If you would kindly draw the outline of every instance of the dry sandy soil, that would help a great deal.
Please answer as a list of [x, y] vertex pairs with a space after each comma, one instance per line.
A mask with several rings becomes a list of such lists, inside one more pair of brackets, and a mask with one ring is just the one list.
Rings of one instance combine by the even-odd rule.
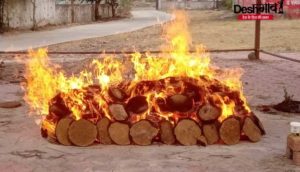
[[[206, 147], [192, 146], [174, 146], [156, 145], [143, 147], [141, 146], [110, 146], [99, 145], [86, 148], [68, 147], [52, 144], [48, 142], [40, 136], [39, 128], [34, 121], [34, 117], [28, 117], [28, 107], [22, 99], [23, 92], [17, 84], [8, 84], [8, 81], [1, 81], [6, 84], [0, 85], [0, 100], [18, 100], [22, 102], [23, 106], [13, 109], [0, 109], [0, 168], [4, 171], [46, 171], [89, 171], [107, 171], [130, 172], [147, 171], [167, 172], [165, 171], [175, 172], [188, 171], [186, 172], [211, 171], [218, 171], [227, 172], [236, 171], [255, 172], [259, 171], [276, 172], [296, 172], [300, 171], [300, 167], [293, 165], [291, 161], [287, 159], [285, 155], [286, 139], [289, 129], [289, 122], [294, 121], [300, 121], [300, 114], [291, 114], [273, 111], [267, 113], [259, 111], [258, 105], [277, 103], [283, 99], [283, 88], [285, 87], [289, 93], [295, 95], [295, 99], [300, 100], [300, 76], [298, 72], [300, 68], [298, 64], [291, 62], [274, 58], [266, 55], [262, 55], [263, 60], [259, 61], [252, 61], [246, 60], [247, 52], [242, 53], [224, 53], [212, 54], [213, 64], [222, 67], [242, 67], [245, 71], [242, 79], [244, 86], [244, 91], [253, 111], [258, 115], [266, 129], [267, 133], [260, 142], [256, 143], [242, 142], [235, 146], [215, 145]], [[73, 72], [77, 72], [85, 66], [89, 59], [73, 58], [69, 58], [63, 59], [51, 56], [55, 62], [63, 62], [62, 64], [68, 73]], [[13, 62], [9, 62], [4, 69], [5, 74], [4, 78], [8, 78], [14, 70], [23, 68], [17, 65]], [[300, 54], [286, 54], [290, 56], [296, 56]]]
[[[219, 11], [205, 10], [203, 11], [188, 11], [188, 15], [190, 18], [190, 23], [189, 25], [194, 44], [202, 44], [206, 46], [210, 49], [224, 49], [247, 48], [254, 48], [254, 28], [255, 26], [254, 21], [237, 21], [235, 17], [232, 17], [232, 13], [227, 11]], [[163, 31], [161, 26], [153, 26], [139, 31], [100, 38], [96, 38], [72, 42], [55, 45], [49, 47], [50, 50], [69, 51], [76, 51], [83, 50], [88, 51], [111, 50], [132, 50], [134, 46], [138, 50], [149, 50], [158, 49], [163, 41], [163, 36], [162, 38]], [[277, 19], [272, 21], [263, 21], [261, 31], [261, 49], [277, 52], [300, 52], [300, 24], [299, 20]]]

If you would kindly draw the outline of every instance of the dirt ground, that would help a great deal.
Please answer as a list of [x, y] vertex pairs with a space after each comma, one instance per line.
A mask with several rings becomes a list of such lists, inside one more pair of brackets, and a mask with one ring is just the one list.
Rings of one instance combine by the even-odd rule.
[[[254, 31], [255, 25], [254, 21], [239, 21], [231, 14], [233, 13], [226, 11], [204, 10], [202, 11], [188, 11], [188, 15], [190, 18], [190, 23], [189, 25], [194, 44], [203, 44], [209, 49], [225, 49], [248, 48], [254, 48]], [[118, 50], [132, 50], [134, 46], [136, 50], [152, 50], [159, 49], [160, 45], [164, 42], [162, 35], [163, 31], [161, 26], [159, 25], [139, 30], [139, 31], [100, 38], [96, 38], [72, 42], [49, 46], [49, 50], [68, 51], [78, 51], [83, 50], [87, 51]], [[261, 47], [262, 49], [274, 52], [300, 52], [300, 35], [300, 24], [299, 20], [277, 19], [272, 21], [262, 21], [261, 30]]]
[[[29, 109], [25, 102], [22, 99], [23, 92], [19, 85], [2, 80], [0, 86], [0, 101], [5, 100], [17, 100], [22, 102], [23, 106], [13, 109], [0, 109], [0, 168], [4, 171], [42, 171], [46, 170], [51, 171], [111, 171], [124, 172], [153, 171], [164, 172], [168, 171], [173, 172], [190, 171], [194, 172], [201, 171], [220, 171], [224, 172], [239, 171], [252, 172], [256, 171], [279, 172], [296, 172], [300, 171], [300, 167], [293, 165], [292, 161], [286, 158], [285, 154], [286, 140], [289, 130], [289, 122], [294, 121], [300, 121], [300, 114], [286, 113], [272, 111], [267, 113], [259, 111], [258, 105], [273, 104], [283, 100], [283, 88], [286, 88], [289, 93], [294, 95], [295, 99], [300, 100], [300, 75], [296, 72], [300, 71], [300, 66], [296, 63], [278, 59], [266, 55], [262, 55], [263, 60], [259, 61], [252, 61], [246, 60], [247, 52], [241, 53], [219, 53], [211, 54], [212, 58], [213, 64], [222, 67], [242, 67], [244, 71], [242, 79], [244, 86], [244, 90], [246, 97], [250, 104], [252, 109], [261, 120], [266, 130], [267, 134], [259, 143], [242, 142], [234, 146], [216, 145], [204, 147], [194, 146], [177, 146], [155, 145], [143, 147], [141, 146], [112, 146], [99, 145], [86, 148], [68, 147], [52, 144], [48, 142], [40, 136], [39, 128], [35, 123], [36, 116], [28, 117]], [[78, 72], [91, 60], [77, 57], [64, 59], [56, 56], [51, 56], [54, 62], [62, 64], [68, 73], [73, 72]], [[16, 68], [21, 69], [22, 65], [18, 65], [13, 61], [9, 61], [4, 69], [4, 73], [8, 76], [16, 70]], [[284, 54], [290, 56], [299, 56], [299, 54], [294, 53]]]

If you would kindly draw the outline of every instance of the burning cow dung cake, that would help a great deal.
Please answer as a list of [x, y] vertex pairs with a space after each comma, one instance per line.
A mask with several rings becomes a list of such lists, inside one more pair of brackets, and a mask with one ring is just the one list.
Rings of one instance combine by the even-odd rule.
[[265, 133], [262, 124], [250, 109], [243, 94], [240, 79], [240, 72], [234, 69], [216, 70], [216, 66], [211, 68], [209, 55], [200, 46], [194, 54], [189, 53], [190, 38], [187, 29], [186, 16], [182, 13], [177, 13], [177, 17], [166, 29], [166, 37], [169, 41], [167, 53], [163, 53], [156, 56], [149, 54], [143, 55], [136, 53], [131, 55], [134, 78], [126, 78], [123, 74], [122, 62], [114, 57], [106, 57], [101, 60], [95, 60], [84, 70], [77, 76], [67, 77], [62, 71], [57, 69], [57, 65], [49, 61], [46, 50], [29, 51], [30, 60], [26, 65], [26, 76], [27, 82], [25, 99], [33, 110], [41, 115], [41, 130], [42, 136], [53, 142], [59, 143], [63, 145], [88, 146], [93, 144], [142, 145], [150, 145], [154, 142], [159, 142], [170, 145], [176, 144], [187, 145], [208, 145], [220, 143], [231, 145], [236, 144], [241, 140], [247, 139], [252, 142], [258, 142]]

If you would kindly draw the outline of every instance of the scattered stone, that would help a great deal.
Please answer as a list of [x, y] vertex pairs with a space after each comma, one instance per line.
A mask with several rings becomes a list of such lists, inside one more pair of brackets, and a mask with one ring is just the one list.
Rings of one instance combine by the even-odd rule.
[[255, 54], [255, 52], [252, 52], [248, 54], [248, 59], [251, 60], [258, 60], [258, 59]]
[[5, 102], [0, 102], [0, 108], [16, 108], [22, 106], [22, 104], [18, 101], [7, 101]]
[[4, 61], [1, 61], [0, 64], [0, 68], [5, 68], [5, 64]]
[[12, 81], [8, 81], [13, 84], [18, 84], [22, 82], [19, 80], [10, 80]]

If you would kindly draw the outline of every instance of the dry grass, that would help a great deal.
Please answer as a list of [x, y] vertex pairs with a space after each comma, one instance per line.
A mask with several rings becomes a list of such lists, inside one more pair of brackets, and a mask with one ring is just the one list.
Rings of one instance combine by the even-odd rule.
[[[228, 17], [224, 19], [224, 16], [230, 16], [231, 12], [225, 11], [189, 11], [188, 14], [190, 17], [190, 30], [194, 44], [203, 44], [210, 49], [222, 49], [245, 48], [252, 48], [254, 45], [254, 21], [238, 21], [232, 17]], [[54, 45], [49, 47], [50, 50], [58, 50], [65, 51], [69, 50], [78, 51], [83, 50], [88, 51], [95, 50], [132, 50], [134, 46], [138, 50], [158, 49], [163, 42], [162, 36], [162, 30], [161, 26], [154, 26], [134, 32], [109, 36], [101, 38], [96, 38]], [[261, 47], [263, 49], [275, 52], [300, 52], [300, 24], [299, 20], [276, 19], [272, 21], [263, 21], [262, 26]]]
[[[254, 37], [255, 21], [239, 21], [234, 18], [228, 19], [220, 19], [221, 16], [226, 15], [227, 12], [221, 11], [205, 11], [201, 12], [197, 11], [188, 12], [191, 18], [191, 24], [190, 29], [194, 39], [195, 43], [202, 43], [208, 47], [214, 49], [245, 48], [254, 47]], [[300, 44], [297, 43], [300, 42], [300, 21], [296, 20], [278, 19], [279, 20], [267, 21], [262, 21], [261, 28], [261, 48], [267, 50], [273, 51], [280, 52], [300, 51]]]

